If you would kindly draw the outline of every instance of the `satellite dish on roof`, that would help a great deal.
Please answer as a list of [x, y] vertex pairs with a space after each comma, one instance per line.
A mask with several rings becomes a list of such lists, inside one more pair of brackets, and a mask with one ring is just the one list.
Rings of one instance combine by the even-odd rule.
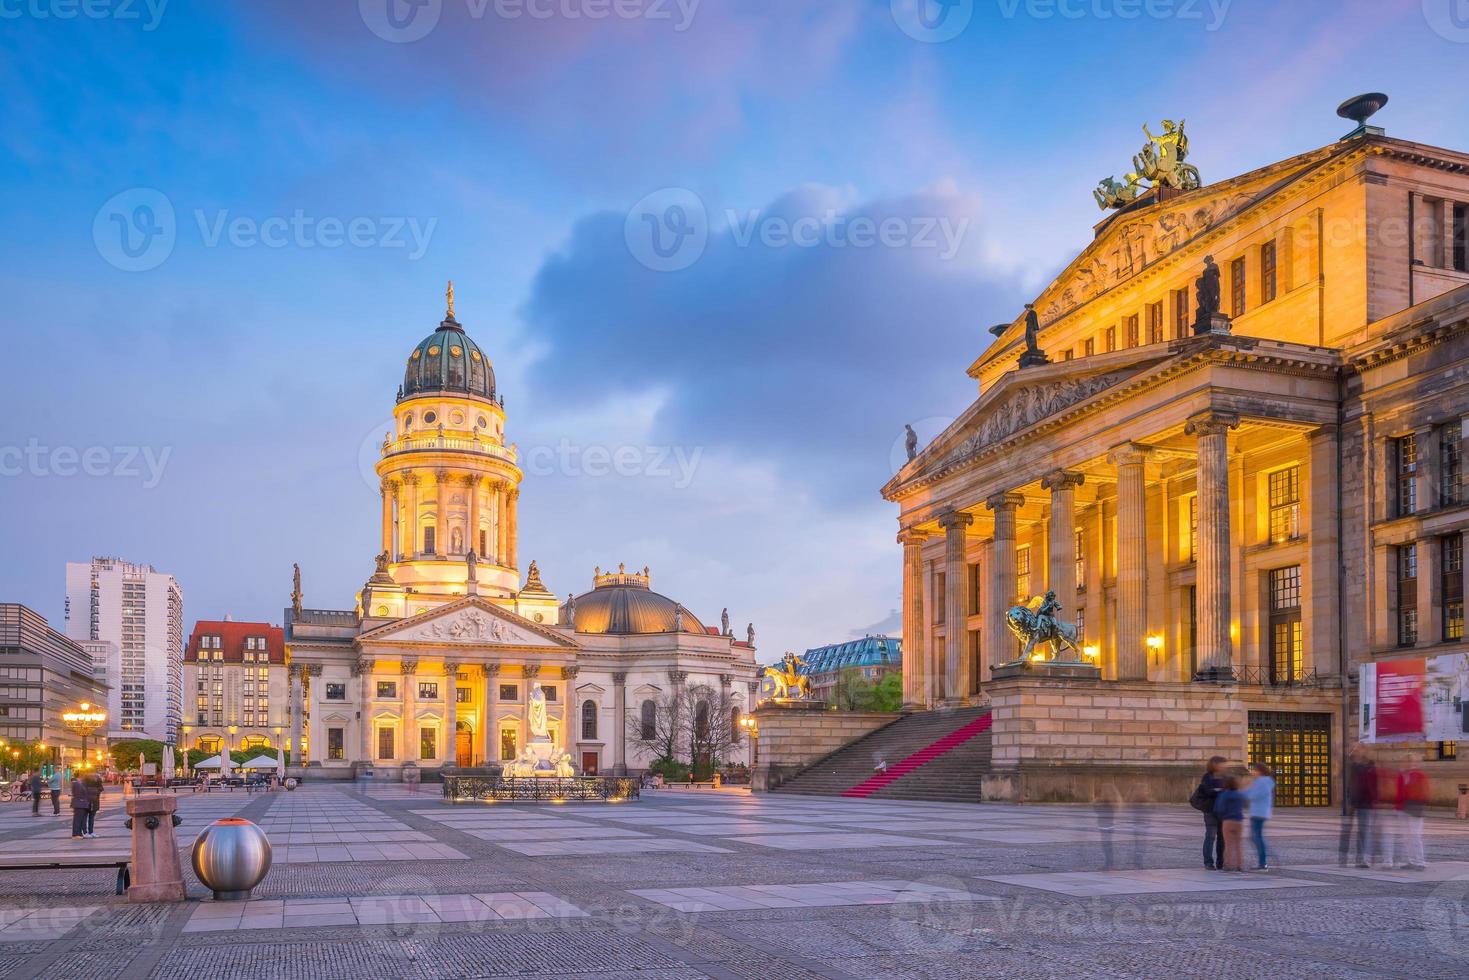
[[1338, 116], [1356, 122], [1358, 127], [1342, 139], [1347, 139], [1370, 132], [1380, 135], [1384, 132], [1380, 127], [1368, 127], [1366, 121], [1387, 104], [1390, 98], [1384, 93], [1373, 92], [1359, 95], [1344, 101], [1336, 110]]

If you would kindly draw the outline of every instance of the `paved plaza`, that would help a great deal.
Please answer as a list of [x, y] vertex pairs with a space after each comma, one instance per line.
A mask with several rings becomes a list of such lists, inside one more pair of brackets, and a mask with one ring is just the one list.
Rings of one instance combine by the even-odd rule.
[[[270, 794], [180, 795], [181, 842], [217, 817], [239, 815], [259, 822], [275, 843], [277, 864], [249, 903], [215, 903], [187, 871], [191, 900], [184, 905], [131, 906], [113, 895], [107, 870], [9, 871], [0, 876], [0, 977], [309, 977], [313, 978], [533, 976], [601, 978], [998, 977], [1461, 977], [1469, 974], [1469, 824], [1433, 817], [1426, 832], [1431, 866], [1424, 873], [1337, 866], [1338, 821], [1332, 812], [1284, 811], [1271, 823], [1279, 870], [1226, 875], [1199, 869], [1199, 816], [1184, 806], [1113, 812], [1073, 806], [1023, 807], [755, 795], [734, 791], [663, 791], [617, 805], [444, 805], [430, 790], [317, 786]], [[0, 804], [0, 852], [9, 854], [119, 846], [126, 838], [120, 797], [108, 796], [94, 841], [70, 841], [68, 815], [32, 817], [28, 804]]]

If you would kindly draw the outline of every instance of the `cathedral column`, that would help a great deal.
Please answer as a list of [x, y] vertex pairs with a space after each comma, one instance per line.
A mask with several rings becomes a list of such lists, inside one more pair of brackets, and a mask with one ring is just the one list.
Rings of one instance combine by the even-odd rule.
[[[1116, 467], [1118, 475], [1116, 541], [1117, 550], [1115, 651], [1116, 675], [1118, 680], [1146, 680], [1148, 676], [1148, 654], [1146, 645], [1147, 615], [1147, 572], [1145, 474], [1146, 448], [1127, 444], [1112, 451], [1106, 459]], [[1201, 544], [1204, 530], [1200, 528]]]
[[506, 490], [507, 484], [502, 481], [496, 484], [494, 492], [495, 526], [496, 541], [495, 550], [495, 564], [505, 568], [510, 563], [506, 560], [507, 550]]
[[381, 547], [391, 559], [395, 550], [393, 530], [393, 517], [396, 506], [397, 489], [398, 485], [396, 480], [384, 479], [381, 484], [382, 506], [381, 516], [382, 522]]
[[301, 752], [304, 717], [303, 680], [304, 664], [292, 662], [288, 667], [290, 690], [290, 745], [293, 767], [303, 767], [307, 762]]
[[1230, 624], [1232, 597], [1228, 432], [1239, 425], [1238, 416], [1215, 412], [1207, 412], [1188, 420], [1185, 432], [1197, 437], [1197, 503], [1199, 555], [1196, 562], [1197, 640], [1199, 670], [1202, 675], [1217, 680], [1231, 680], [1235, 678]]
[[500, 762], [498, 720], [495, 709], [497, 680], [501, 667], [500, 663], [488, 663], [483, 666], [484, 678], [484, 708], [481, 720], [484, 736], [484, 755], [482, 765], [492, 765]]
[[457, 676], [459, 665], [453, 662], [446, 662], [443, 666], [445, 691], [441, 692], [444, 699], [444, 713], [445, 717], [443, 743], [439, 748], [440, 766], [454, 766], [457, 761], [457, 718], [456, 714], [457, 696]]
[[466, 543], [466, 550], [474, 550], [481, 559], [487, 557], [483, 554], [485, 550], [480, 541], [480, 523], [481, 519], [480, 500], [483, 479], [477, 476], [466, 477], [469, 495], [469, 524], [468, 539]]
[[967, 638], [967, 618], [963, 602], [965, 594], [964, 585], [967, 571], [966, 552], [966, 530], [973, 522], [973, 515], [960, 511], [951, 511], [940, 517], [938, 522], [945, 532], [945, 593], [943, 597], [945, 612], [945, 664], [944, 695], [947, 700], [964, 699], [974, 692], [969, 659], [965, 646]]
[[1016, 599], [1017, 583], [1016, 542], [1016, 511], [1025, 499], [1019, 493], [1001, 493], [986, 499], [986, 506], [994, 513], [993, 554], [985, 603], [983, 656], [989, 660], [992, 666], [1012, 662], [1019, 656], [1019, 646], [1006, 625], [1006, 615]]
[[414, 688], [418, 664], [417, 660], [405, 659], [400, 663], [400, 669], [402, 716], [401, 735], [402, 743], [399, 754], [400, 762], [418, 761], [419, 752], [418, 744], [416, 692]]
[[448, 470], [438, 468], [435, 472], [435, 523], [436, 529], [434, 555], [439, 556], [447, 556], [449, 552], [448, 532], [449, 478]]
[[359, 679], [359, 749], [356, 761], [370, 766], [373, 762], [375, 753], [372, 734], [371, 702], [373, 661], [366, 658], [359, 658], [352, 666], [352, 674]]
[[399, 527], [401, 544], [400, 553], [403, 560], [412, 560], [420, 550], [418, 535], [418, 489], [419, 479], [416, 473], [408, 472], [403, 475], [404, 492], [400, 499]]
[[1051, 492], [1048, 553], [1048, 589], [1054, 591], [1064, 610], [1063, 620], [1074, 623], [1077, 588], [1075, 554], [1075, 490], [1084, 480], [1084, 474], [1057, 470], [1042, 477], [1041, 486]]
[[903, 687], [903, 708], [916, 709], [926, 707], [932, 699], [928, 688], [931, 683], [925, 664], [922, 545], [929, 535], [921, 531], [906, 529], [897, 536], [903, 547], [902, 675]]
[[518, 489], [511, 489], [507, 496], [507, 517], [506, 566], [513, 569], [518, 568], [517, 559], [518, 519]]
[[616, 742], [615, 764], [613, 770], [613, 776], [627, 776], [626, 744], [627, 740], [626, 689], [627, 672], [619, 671], [612, 674], [614, 686], [614, 735]]

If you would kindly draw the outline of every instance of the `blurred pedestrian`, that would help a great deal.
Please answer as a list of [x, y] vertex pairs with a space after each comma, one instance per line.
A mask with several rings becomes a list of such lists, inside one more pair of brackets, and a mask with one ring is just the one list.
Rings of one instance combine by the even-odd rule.
[[1112, 870], [1114, 866], [1113, 836], [1121, 797], [1114, 781], [1110, 779], [1104, 779], [1097, 791], [1094, 807], [1104, 863], [1103, 870]]
[[1373, 768], [1375, 788], [1373, 821], [1374, 825], [1373, 844], [1374, 863], [1389, 868], [1394, 867], [1399, 835], [1398, 774], [1396, 768], [1378, 759]]
[[32, 798], [32, 816], [39, 816], [39, 808], [42, 795], [46, 785], [41, 773], [39, 769], [32, 772], [29, 781], [29, 787]]
[[1398, 775], [1397, 805], [1399, 814], [1403, 863], [1400, 867], [1411, 870], [1424, 870], [1426, 866], [1423, 838], [1424, 817], [1429, 798], [1429, 781], [1415, 762], [1409, 762]]
[[1339, 864], [1343, 867], [1347, 866], [1354, 825], [1356, 833], [1356, 863], [1359, 868], [1367, 868], [1372, 812], [1376, 795], [1376, 776], [1370, 754], [1364, 745], [1356, 744], [1351, 751], [1345, 776], [1345, 797], [1339, 849]]
[[86, 812], [84, 837], [95, 838], [95, 820], [100, 807], [105, 787], [103, 779], [94, 771], [89, 771], [81, 777], [87, 789], [89, 796], [89, 806]]
[[48, 783], [48, 787], [50, 799], [53, 806], [53, 815], [60, 815], [60, 800], [62, 784], [62, 777], [60, 771], [53, 767]]
[[1259, 870], [1269, 870], [1268, 854], [1264, 834], [1265, 824], [1273, 815], [1273, 798], [1275, 783], [1271, 767], [1261, 762], [1254, 762], [1248, 766], [1253, 778], [1244, 790], [1248, 807], [1252, 838], [1257, 851]]
[[1223, 769], [1228, 761], [1222, 756], [1213, 756], [1208, 760], [1207, 767], [1189, 800], [1190, 805], [1202, 813], [1204, 822], [1203, 859], [1205, 868], [1209, 870], [1221, 870], [1224, 860], [1224, 843], [1220, 830], [1220, 823], [1215, 810], [1216, 801], [1223, 788]]
[[86, 835], [86, 816], [91, 805], [89, 790], [79, 773], [72, 781], [70, 787], [70, 805], [72, 812], [72, 839], [83, 839]]
[[1242, 858], [1243, 824], [1246, 802], [1245, 794], [1241, 791], [1238, 777], [1228, 776], [1223, 779], [1223, 788], [1216, 798], [1215, 809], [1224, 849], [1220, 870], [1231, 872], [1243, 872]]

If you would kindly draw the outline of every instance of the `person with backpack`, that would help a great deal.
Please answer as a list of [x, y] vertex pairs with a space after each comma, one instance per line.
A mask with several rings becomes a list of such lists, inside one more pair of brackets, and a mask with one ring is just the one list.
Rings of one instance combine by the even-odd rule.
[[1221, 831], [1220, 819], [1215, 811], [1215, 804], [1219, 795], [1223, 790], [1223, 770], [1227, 762], [1225, 757], [1216, 755], [1210, 758], [1198, 785], [1189, 800], [1191, 806], [1202, 813], [1204, 822], [1203, 858], [1205, 870], [1222, 870], [1224, 863], [1224, 850], [1225, 844]]

